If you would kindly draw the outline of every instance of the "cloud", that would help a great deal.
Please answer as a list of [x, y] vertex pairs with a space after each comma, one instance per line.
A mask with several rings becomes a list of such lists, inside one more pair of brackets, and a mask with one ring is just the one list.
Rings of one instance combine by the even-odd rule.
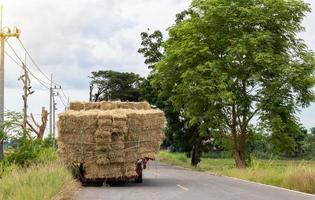
[[[47, 75], [54, 74], [54, 80], [62, 85], [72, 100], [88, 100], [89, 75], [91, 71], [108, 69], [135, 72], [145, 77], [149, 72], [144, 63], [144, 58], [136, 52], [140, 44], [140, 33], [148, 28], [152, 30], [158, 29], [166, 33], [166, 29], [174, 23], [175, 14], [189, 7], [190, 0], [94, 0], [56, 0], [52, 1], [44, 0], [30, 0], [26, 1], [16, 0], [0, 0], [4, 6], [4, 24], [11, 27], [17, 26], [22, 30], [21, 39], [37, 63]], [[21, 91], [21, 84], [17, 80], [22, 70], [6, 57], [5, 84], [5, 103], [10, 109], [21, 110], [22, 106]], [[48, 91], [32, 79], [32, 84], [36, 91], [29, 101], [29, 107], [32, 112], [39, 112], [42, 105], [48, 106]], [[300, 35], [314, 51], [315, 49], [315, 29], [312, 22], [315, 17], [313, 10], [305, 20], [306, 32]], [[310, 117], [309, 110], [315, 110], [315, 105], [304, 113], [302, 111], [301, 119], [309, 127], [315, 125], [315, 123], [304, 118], [304, 116]], [[16, 40], [11, 37], [10, 41], [22, 59], [24, 57], [24, 53]], [[28, 60], [29, 67], [35, 75], [49, 82]], [[311, 5], [315, 10], [315, 0], [307, 0]], [[58, 102], [59, 111], [63, 106]], [[7, 52], [13, 53], [7, 48]]]

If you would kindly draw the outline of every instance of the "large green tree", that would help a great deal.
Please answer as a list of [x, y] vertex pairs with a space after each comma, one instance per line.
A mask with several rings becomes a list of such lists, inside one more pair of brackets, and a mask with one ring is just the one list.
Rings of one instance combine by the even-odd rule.
[[152, 81], [156, 74], [156, 64], [159, 63], [163, 56], [163, 50], [162, 46], [163, 40], [163, 36], [161, 32], [157, 30], [152, 33], [148, 30], [147, 32], [141, 32], [141, 46], [138, 51], [140, 53], [145, 57], [145, 62], [148, 66], [151, 71], [147, 78], [142, 86], [142, 90], [143, 98], [164, 111], [167, 119], [167, 126], [165, 130], [166, 139], [166, 143], [171, 144], [175, 149], [180, 150], [185, 152], [191, 156], [191, 165], [196, 166], [200, 161], [202, 140], [197, 133], [197, 126], [188, 126], [189, 119], [181, 114], [181, 112], [175, 109], [171, 102], [167, 101], [168, 96], [159, 95], [159, 91], [161, 88], [159, 84], [152, 85]]
[[311, 90], [315, 83], [313, 74], [315, 65], [313, 53], [308, 49], [303, 40], [298, 37], [298, 33], [305, 29], [300, 25], [306, 12], [310, 11], [309, 6], [300, 0], [193, 0], [189, 9], [179, 14], [175, 24], [169, 28], [169, 38], [163, 43], [164, 51], [162, 58], [156, 66], [154, 79], [151, 84], [160, 86], [159, 95], [166, 97], [178, 111], [189, 119], [189, 127], [198, 126], [198, 134], [203, 135], [221, 132], [230, 135], [234, 158], [236, 166], [240, 168], [245, 167], [249, 152], [246, 148], [249, 126], [254, 119], [264, 122], [266, 127], [272, 135], [274, 141], [278, 141], [289, 146], [293, 139], [289, 136], [300, 128], [295, 115], [299, 108], [308, 106], [310, 102], [314, 100], [314, 95]]
[[104, 71], [100, 70], [102, 71], [92, 72], [92, 76], [90, 76], [91, 81], [90, 82], [90, 101], [114, 100], [129, 101], [138, 101], [142, 99], [140, 88], [144, 80], [144, 79], [137, 74], [134, 73], [120, 72], [110, 70]]

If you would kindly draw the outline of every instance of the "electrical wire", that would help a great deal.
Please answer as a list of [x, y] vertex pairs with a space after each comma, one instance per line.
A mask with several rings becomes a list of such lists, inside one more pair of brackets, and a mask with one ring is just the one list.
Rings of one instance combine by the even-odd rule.
[[[28, 51], [25, 46], [19, 38], [17, 38], [20, 44], [26, 53], [27, 54], [34, 65], [43, 76], [49, 81], [51, 81], [49, 77], [43, 72], [34, 60]], [[55, 85], [59, 85], [53, 82], [51, 83], [54, 83]]]
[[63, 104], [66, 104], [67, 101], [66, 101], [62, 95], [61, 96], [59, 92], [59, 98], [61, 98], [61, 102], [62, 100]]
[[[19, 43], [24, 50], [25, 52], [28, 56], [33, 64], [42, 75], [46, 78], [48, 82], [37, 77], [36, 78], [34, 74], [33, 76], [29, 68], [27, 68], [30, 74], [43, 85], [43, 83], [48, 90], [51, 83], [52, 83], [57, 86], [59, 86], [62, 94], [65, 100], [63, 101], [64, 105], [68, 100], [67, 100], [68, 98], [61, 86], [62, 85], [58, 84], [49, 78], [41, 69], [37, 64], [26, 48], [22, 41], [21, 42], [20, 38], [17, 38], [19, 42]], [[19, 59], [21, 63], [23, 63], [22, 59], [21, 59], [13, 48], [11, 44], [7, 41], [6, 41], [10, 48], [14, 53], [18, 59]], [[21, 66], [20, 64], [19, 66]]]
[[61, 87], [61, 91], [64, 97], [66, 102], [68, 102], [68, 98], [65, 93], [63, 89]]
[[[44, 82], [33, 74], [29, 69], [25, 66], [26, 69], [33, 78], [37, 80], [37, 82], [41, 84], [41, 85], [47, 89], [49, 89], [49, 87], [45, 84], [48, 84]], [[9, 53], [5, 51], [5, 54], [16, 64], [22, 69], [24, 70], [24, 68], [22, 64], [21, 64], [12, 57]], [[19, 57], [17, 58], [23, 63]]]
[[65, 103], [59, 94], [58, 96], [65, 108], [66, 107], [67, 107]]
[[[47, 80], [51, 82], [55, 85], [57, 86], [61, 86], [62, 85], [58, 84], [52, 80], [50, 80], [50, 79], [40, 68], [30, 54], [29, 51], [28, 51], [23, 43], [20, 38], [17, 38], [20, 44], [25, 51], [26, 53], [29, 57], [34, 65], [41, 73], [44, 77], [46, 77]], [[67, 96], [62, 88], [60, 89], [62, 93], [66, 100], [67, 98]]]

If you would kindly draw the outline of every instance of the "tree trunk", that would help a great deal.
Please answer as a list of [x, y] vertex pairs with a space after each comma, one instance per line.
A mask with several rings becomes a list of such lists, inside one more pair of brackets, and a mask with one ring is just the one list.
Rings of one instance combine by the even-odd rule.
[[198, 137], [198, 140], [197, 138], [193, 146], [191, 153], [191, 164], [192, 166], [197, 167], [198, 163], [202, 160], [200, 159], [201, 157], [201, 153], [202, 155], [201, 148], [201, 141]]
[[[32, 131], [36, 133], [38, 139], [43, 140], [44, 135], [46, 127], [46, 126], [48, 119], [48, 114], [49, 116], [47, 109], [46, 111], [45, 107], [42, 107], [41, 120], [41, 124], [37, 123], [33, 115], [34, 114], [31, 114], [31, 118], [32, 120], [35, 125], [34, 127], [28, 120], [27, 123], [29, 127], [30, 127]], [[37, 126], [38, 130], [36, 128]]]
[[4, 144], [3, 140], [0, 140], [0, 161], [4, 159]]
[[238, 141], [237, 132], [237, 115], [235, 107], [235, 104], [233, 104], [232, 107], [232, 118], [231, 131], [233, 146], [233, 157], [235, 161], [235, 166], [238, 168], [245, 168], [246, 166], [245, 158], [244, 153], [245, 147], [245, 141], [242, 140], [246, 138], [244, 136], [240, 138], [240, 142]]
[[93, 84], [90, 84], [89, 95], [89, 101], [92, 102], [93, 100]]
[[245, 129], [241, 129], [240, 137], [239, 142], [239, 152], [241, 160], [244, 162], [246, 168], [246, 127]]
[[240, 151], [234, 150], [233, 155], [235, 162], [235, 166], [240, 169], [242, 169], [246, 167], [246, 163], [244, 157]]

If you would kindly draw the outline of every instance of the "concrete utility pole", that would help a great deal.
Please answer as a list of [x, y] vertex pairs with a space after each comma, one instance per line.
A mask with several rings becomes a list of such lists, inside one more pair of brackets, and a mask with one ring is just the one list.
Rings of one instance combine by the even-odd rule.
[[52, 87], [53, 81], [52, 82], [53, 77], [53, 74], [51, 74], [50, 90], [50, 100], [49, 115], [49, 133], [51, 136], [53, 132], [51, 131], [53, 131], [52, 128], [52, 114], [53, 116], [52, 107], [53, 89]]
[[[20, 30], [16, 28], [14, 28], [12, 32], [10, 28], [2, 28], [2, 11], [3, 9], [1, 5], [0, 10], [0, 55], [0, 127], [1, 129], [4, 119], [4, 46], [5, 40], [9, 38], [10, 37], [14, 37], [18, 38], [20, 34]], [[0, 140], [0, 160], [2, 160], [4, 156], [3, 141], [2, 137]]]
[[56, 107], [55, 98], [55, 94], [53, 94], [53, 102], [52, 100], [53, 104], [53, 111], [52, 109], [53, 115], [53, 149], [55, 150], [56, 149], [55, 138], [55, 115]]
[[23, 126], [24, 136], [26, 136], [27, 126], [27, 109], [28, 105], [27, 100], [28, 100], [28, 96], [34, 93], [34, 91], [31, 91], [30, 81], [26, 65], [26, 59], [24, 63], [23, 62], [23, 66], [24, 74], [17, 80], [22, 80], [23, 82], [24, 88], [23, 86], [24, 94], [23, 96], [22, 96], [24, 104], [23, 113], [24, 114], [23, 121]]
[[58, 90], [61, 89], [61, 86], [57, 87], [56, 86], [52, 87], [52, 82], [51, 80], [50, 97], [50, 129], [50, 133], [52, 134], [53, 138], [53, 145], [52, 143], [53, 149], [56, 149], [55, 138], [56, 131], [55, 130], [56, 125], [55, 124], [55, 112], [57, 109], [56, 107], [57, 103], [55, 101], [55, 97], [58, 96], [59, 96], [59, 94]]

